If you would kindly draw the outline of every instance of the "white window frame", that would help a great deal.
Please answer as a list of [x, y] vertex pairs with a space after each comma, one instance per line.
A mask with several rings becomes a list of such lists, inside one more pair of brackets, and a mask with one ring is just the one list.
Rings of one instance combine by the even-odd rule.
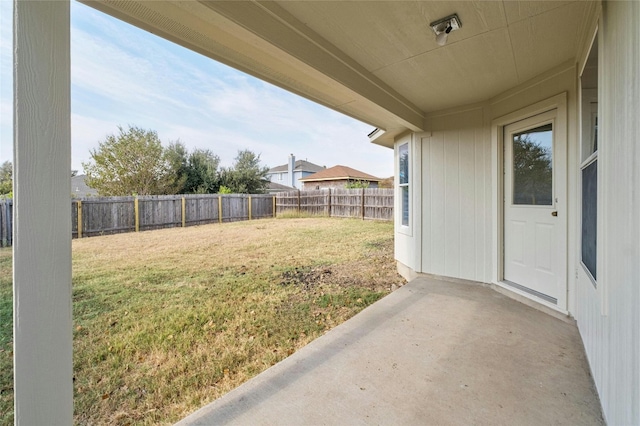
[[[599, 139], [600, 133], [597, 128], [598, 110], [597, 111], [598, 99], [598, 89], [582, 89], [582, 81], [583, 71], [580, 75], [580, 90], [581, 100], [580, 105], [581, 109], [580, 113], [581, 127], [580, 154], [579, 177], [580, 187], [580, 197], [579, 210], [580, 226], [579, 231], [580, 243], [578, 247], [578, 257], [581, 266], [595, 288], [597, 288], [598, 263], [597, 259], [598, 255], [598, 242], [596, 242], [596, 272], [595, 276], [585, 264], [582, 257], [582, 241], [583, 237], [582, 230], [582, 221], [583, 217], [582, 206], [582, 195], [583, 173], [586, 168], [598, 161], [598, 149], [601, 141]], [[594, 141], [599, 145], [593, 150]], [[596, 179], [600, 180], [599, 171]], [[596, 238], [598, 238], [598, 233], [596, 230]], [[598, 189], [595, 195], [599, 195]], [[592, 44], [591, 49], [595, 48]]]
[[[411, 206], [412, 208], [411, 197], [411, 146], [409, 141], [407, 141], [398, 145], [398, 156], [397, 160], [398, 172], [398, 190], [399, 198], [398, 207], [399, 205], [398, 214], [399, 219], [398, 222], [400, 227], [406, 231], [409, 231], [412, 223]], [[406, 149], [407, 160], [406, 167], [406, 182], [403, 182], [401, 178], [402, 172], [402, 168], [401, 164], [402, 152]], [[405, 213], [405, 207], [403, 195], [405, 188], [407, 193], [408, 200], [406, 206], [406, 223], [404, 223]]]

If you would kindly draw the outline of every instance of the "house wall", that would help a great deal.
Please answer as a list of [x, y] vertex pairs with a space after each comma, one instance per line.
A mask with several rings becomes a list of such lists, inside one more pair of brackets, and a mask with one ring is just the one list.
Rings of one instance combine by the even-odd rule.
[[296, 171], [294, 173], [294, 180], [295, 188], [301, 189], [303, 188], [303, 184], [300, 180], [315, 173], [316, 172]]
[[422, 159], [416, 158], [416, 166], [421, 168], [422, 196], [422, 272], [445, 276], [485, 282], [490, 281], [491, 249], [490, 221], [491, 183], [491, 153], [487, 128], [484, 124], [484, 108], [477, 107], [469, 110], [433, 118], [431, 124], [432, 134], [428, 137], [418, 137], [416, 143], [421, 145]]
[[[586, 25], [582, 45], [576, 47], [576, 59], [484, 103], [454, 110], [429, 114], [427, 118], [429, 132], [406, 135], [395, 142], [397, 176], [397, 148], [408, 140], [411, 146], [411, 222], [409, 227], [400, 227], [400, 205], [396, 204], [396, 255], [401, 273], [409, 279], [419, 272], [490, 283], [495, 283], [500, 277], [501, 155], [500, 122], [515, 113], [555, 97], [566, 99], [567, 154], [565, 167], [567, 183], [567, 269], [568, 295], [565, 311], [576, 318], [608, 424], [640, 424], [640, 142], [640, 49], [640, 2], [604, 2], [601, 7], [596, 2]], [[593, 35], [599, 24], [599, 67], [598, 256], [597, 287], [587, 276], [580, 262], [581, 233], [580, 108], [578, 76]]]
[[[267, 175], [267, 178], [272, 182], [277, 183], [283, 185], [290, 186], [289, 172], [285, 171], [284, 172], [272, 173]], [[312, 174], [315, 172], [298, 171], [293, 172], [294, 186], [295, 188], [300, 189], [302, 188], [302, 184], [299, 180]]]
[[303, 190], [307, 190], [326, 189], [343, 188], [347, 182], [347, 180], [333, 180], [329, 181], [319, 181], [303, 182]]
[[[421, 235], [415, 236], [414, 224], [408, 229], [396, 226], [396, 259], [412, 272], [404, 274], [408, 277], [417, 272], [489, 283], [498, 281], [498, 219], [501, 198], [496, 190], [501, 183], [498, 178], [501, 146], [496, 136], [495, 120], [562, 93], [569, 99], [568, 116], [575, 121], [576, 72], [574, 63], [567, 63], [487, 102], [458, 109], [430, 114], [427, 119], [430, 132], [413, 134], [395, 142], [396, 158], [398, 145], [410, 140], [413, 181], [421, 186], [412, 185], [412, 199], [417, 210], [412, 213], [420, 220], [419, 228]], [[574, 131], [568, 131], [567, 142], [570, 152], [577, 139]], [[569, 199], [576, 194], [575, 182], [568, 182]]]
[[286, 181], [286, 177], [287, 173], [285, 172], [279, 172], [277, 173], [273, 173], [267, 174], [267, 178], [272, 182], [282, 184], [284, 185]]
[[[329, 189], [333, 189], [337, 188], [342, 189], [351, 181], [344, 179], [342, 180], [316, 181], [304, 182], [302, 186], [304, 190]], [[378, 182], [370, 182], [368, 188], [378, 188]]]
[[597, 265], [597, 286], [593, 285], [578, 260], [576, 267], [576, 304], [575, 315], [608, 424], [640, 424], [640, 141], [640, 50], [640, 27], [636, 24], [640, 19], [640, 2], [603, 2], [599, 25], [599, 84], [598, 210]]

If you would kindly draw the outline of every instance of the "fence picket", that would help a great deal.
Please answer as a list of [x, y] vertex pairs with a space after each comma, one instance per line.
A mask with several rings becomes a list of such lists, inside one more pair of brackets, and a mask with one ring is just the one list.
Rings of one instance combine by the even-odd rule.
[[335, 189], [284, 192], [276, 194], [276, 214], [291, 212], [333, 217], [347, 217], [391, 221], [393, 217], [394, 191], [390, 189], [371, 188], [363, 189], [347, 189], [333, 188]]
[[[251, 195], [237, 194], [200, 194], [157, 196], [123, 197], [89, 197], [71, 200], [72, 206], [72, 237], [82, 237], [174, 227], [198, 225], [217, 222], [226, 222], [274, 217], [286, 212], [303, 212], [313, 215], [335, 217], [349, 217], [389, 221], [393, 219], [393, 189], [333, 189], [332, 190], [294, 191], [279, 193], [275, 196], [266, 194]], [[12, 246], [12, 223], [13, 199], [1, 199], [0, 204], [0, 247]]]

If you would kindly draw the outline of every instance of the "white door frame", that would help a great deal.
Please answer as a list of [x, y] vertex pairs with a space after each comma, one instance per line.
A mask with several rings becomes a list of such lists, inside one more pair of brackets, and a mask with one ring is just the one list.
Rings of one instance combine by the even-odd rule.
[[[567, 292], [569, 287], [567, 282], [568, 254], [566, 239], [563, 247], [559, 247], [559, 253], [564, 253], [567, 258], [567, 267], [560, 271], [561, 277], [567, 284], [567, 290], [558, 296], [557, 304], [553, 304], [540, 299], [535, 298], [528, 293], [507, 285], [503, 283], [504, 273], [504, 212], [503, 208], [504, 192], [504, 127], [510, 124], [557, 108], [557, 114], [555, 131], [557, 138], [564, 138], [568, 147], [567, 92], [563, 93], [518, 110], [493, 120], [491, 124], [492, 156], [492, 202], [493, 234], [492, 243], [493, 259], [492, 272], [493, 284], [561, 312], [568, 313], [568, 297]], [[568, 220], [567, 213], [568, 197], [567, 193], [567, 200], [563, 201], [565, 213], [559, 215], [565, 222], [563, 229], [568, 233]], [[567, 171], [566, 158], [558, 164], [557, 172], [564, 174], [565, 183], [569, 172]]]

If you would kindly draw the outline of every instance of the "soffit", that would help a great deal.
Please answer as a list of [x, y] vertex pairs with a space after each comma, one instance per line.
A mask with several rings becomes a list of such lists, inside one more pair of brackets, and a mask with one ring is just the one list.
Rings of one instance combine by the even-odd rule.
[[[486, 100], [571, 59], [575, 54], [589, 2], [521, 1], [469, 1], [451, 2], [417, 1], [282, 1], [274, 2], [144, 1], [84, 0], [89, 5], [233, 67], [385, 130], [382, 142], [388, 144], [394, 136], [408, 129], [415, 131], [422, 130], [425, 113]], [[462, 21], [462, 28], [450, 35], [448, 44], [442, 47], [437, 45], [428, 23], [456, 12]]]
[[[314, 31], [361, 64], [370, 72], [425, 112], [429, 112], [486, 100], [563, 63], [574, 56], [588, 5], [581, 1], [468, 1], [444, 2], [422, 1], [368, 2], [281, 1], [280, 5]], [[442, 47], [437, 45], [428, 23], [456, 12], [462, 21], [462, 28], [450, 34], [448, 45]]]

